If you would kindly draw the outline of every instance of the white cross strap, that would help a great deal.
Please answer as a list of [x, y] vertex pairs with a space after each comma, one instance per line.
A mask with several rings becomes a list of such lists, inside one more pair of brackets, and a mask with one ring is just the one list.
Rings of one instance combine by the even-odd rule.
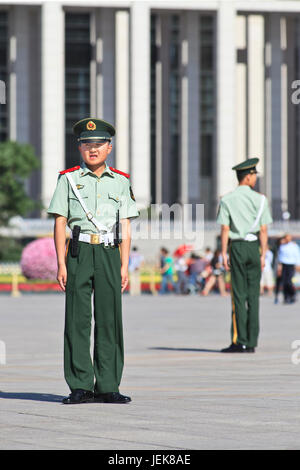
[[257, 240], [257, 236], [252, 233], [256, 227], [262, 214], [264, 206], [265, 198], [265, 197], [266, 196], [262, 195], [260, 207], [255, 220], [253, 224], [248, 232], [245, 237], [245, 240], [250, 241], [252, 241]]
[[99, 232], [103, 231], [108, 232], [109, 232], [108, 228], [107, 227], [96, 220], [91, 211], [89, 211], [84, 202], [72, 178], [70, 174], [69, 173], [65, 173], [74, 193], [82, 207], [89, 221], [92, 222]]

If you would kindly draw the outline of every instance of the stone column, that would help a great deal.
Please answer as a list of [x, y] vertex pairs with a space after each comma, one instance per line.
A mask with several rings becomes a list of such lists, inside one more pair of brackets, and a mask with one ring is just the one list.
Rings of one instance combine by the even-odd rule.
[[[254, 158], [258, 157], [260, 160], [258, 167], [260, 177], [264, 177], [264, 152], [265, 146], [264, 137], [265, 133], [264, 124], [265, 115], [264, 102], [264, 19], [262, 15], [248, 15], [248, 36], [247, 40], [248, 50], [248, 151], [247, 158]], [[261, 186], [260, 190], [265, 190]]]
[[236, 182], [235, 175], [231, 168], [237, 163], [236, 159], [235, 150], [235, 69], [236, 60], [235, 37], [235, 20], [236, 14], [233, 1], [220, 2], [217, 14], [217, 160], [216, 164], [217, 168], [216, 174], [217, 186], [217, 198], [232, 190]]
[[131, 5], [131, 102], [131, 179], [137, 203], [139, 207], [148, 207], [151, 199], [150, 194], [150, 10], [148, 5], [142, 2], [134, 1]]
[[130, 172], [129, 159], [129, 121], [130, 115], [129, 104], [129, 15], [128, 11], [117, 11], [115, 18], [115, 27], [116, 31], [115, 35], [116, 51], [115, 63], [116, 75], [116, 132], [116, 167], [122, 171]]
[[[116, 124], [115, 107], [115, 21], [115, 14], [112, 8], [97, 8], [95, 13], [96, 23], [95, 55], [96, 67], [96, 109], [97, 117], [105, 120], [114, 125]], [[115, 153], [116, 147], [114, 138], [112, 153], [109, 156], [108, 164], [111, 166], [116, 166], [115, 159]]]
[[247, 60], [246, 56], [247, 52], [246, 27], [246, 15], [237, 15], [236, 20], [236, 25], [237, 39], [236, 43], [237, 49], [236, 80], [236, 156], [237, 162], [241, 162], [247, 158], [247, 117], [246, 119], [247, 111], [247, 91], [246, 87], [247, 81]]
[[64, 169], [65, 139], [65, 119], [64, 86], [65, 82], [64, 77], [64, 14], [61, 3], [56, 2], [44, 2], [42, 6], [42, 100], [42, 201], [46, 209], [50, 202], [56, 183], [59, 171]]

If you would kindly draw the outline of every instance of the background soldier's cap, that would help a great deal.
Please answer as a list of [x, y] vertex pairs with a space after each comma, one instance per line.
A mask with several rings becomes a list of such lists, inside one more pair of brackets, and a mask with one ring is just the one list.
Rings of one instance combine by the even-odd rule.
[[73, 127], [73, 131], [77, 138], [79, 142], [87, 143], [90, 142], [97, 142], [110, 141], [115, 134], [115, 128], [109, 123], [105, 121], [100, 119], [90, 118], [85, 118], [75, 123]]
[[251, 158], [231, 168], [233, 169], [231, 170], [235, 170], [239, 176], [240, 175], [254, 174], [258, 173], [256, 169], [256, 165], [258, 164], [259, 160], [258, 158]]

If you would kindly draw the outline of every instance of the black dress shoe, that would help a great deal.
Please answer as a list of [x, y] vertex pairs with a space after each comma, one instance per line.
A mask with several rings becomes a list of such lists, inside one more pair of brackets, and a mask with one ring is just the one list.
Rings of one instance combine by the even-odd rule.
[[232, 343], [230, 346], [221, 350], [222, 353], [242, 353], [246, 352], [247, 349], [245, 345], [237, 344]]
[[111, 392], [109, 393], [95, 394], [94, 401], [98, 403], [116, 403], [120, 404], [127, 403], [131, 402], [131, 398], [127, 396], [121, 395], [120, 393], [116, 392]]
[[94, 396], [93, 392], [80, 389], [75, 389], [69, 396], [64, 398], [62, 401], [63, 404], [77, 404], [93, 402]]
[[255, 352], [255, 348], [253, 347], [246, 347], [246, 352], [249, 353], [254, 353]]

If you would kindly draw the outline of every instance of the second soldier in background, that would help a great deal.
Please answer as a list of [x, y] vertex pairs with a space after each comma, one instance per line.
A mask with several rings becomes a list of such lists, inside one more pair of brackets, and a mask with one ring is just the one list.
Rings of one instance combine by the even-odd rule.
[[[222, 255], [225, 269], [231, 273], [232, 313], [232, 319], [231, 334], [232, 342], [230, 346], [221, 351], [226, 353], [245, 352], [255, 352], [259, 331], [259, 303], [261, 271], [265, 264], [265, 258], [268, 237], [267, 232], [267, 225], [273, 221], [270, 214], [266, 197], [253, 190], [257, 179], [256, 165], [260, 159], [253, 158], [231, 168], [236, 171], [239, 184], [236, 189], [222, 198], [220, 203], [217, 221], [221, 226], [221, 243]], [[229, 260], [227, 253], [229, 239]]]

